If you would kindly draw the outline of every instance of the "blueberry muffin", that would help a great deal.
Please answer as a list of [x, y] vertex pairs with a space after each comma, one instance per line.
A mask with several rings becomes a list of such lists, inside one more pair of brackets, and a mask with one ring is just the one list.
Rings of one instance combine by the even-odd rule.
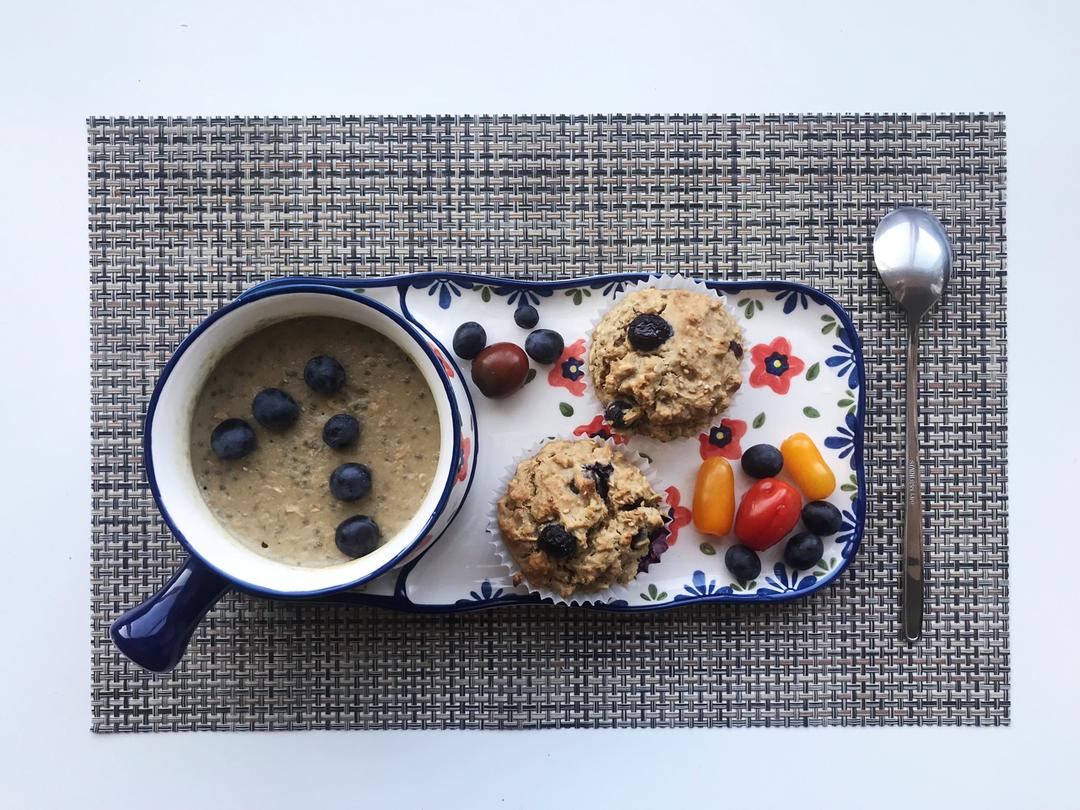
[[605, 408], [606, 419], [616, 429], [635, 432], [664, 441], [697, 434], [730, 405], [732, 397], [742, 384], [741, 362], [743, 337], [737, 324], [719, 297], [710, 293], [649, 288], [628, 292], [602, 319], [593, 332], [589, 350], [588, 367], [595, 391]]
[[533, 589], [551, 589], [567, 599], [579, 591], [593, 592], [629, 582], [638, 574], [640, 560], [649, 552], [651, 539], [663, 526], [662, 498], [651, 486], [643, 473], [609, 444], [588, 440], [554, 440], [543, 446], [537, 454], [521, 462], [497, 505], [497, 522], [508, 551], [521, 569], [514, 584], [525, 578]]

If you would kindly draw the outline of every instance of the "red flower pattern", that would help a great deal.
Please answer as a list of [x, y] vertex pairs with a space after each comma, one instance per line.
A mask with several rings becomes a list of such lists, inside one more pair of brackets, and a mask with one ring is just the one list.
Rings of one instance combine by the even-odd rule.
[[573, 430], [573, 435], [578, 436], [585, 436], [593, 438], [611, 439], [615, 445], [625, 444], [628, 441], [626, 436], [613, 431], [609, 423], [605, 421], [604, 416], [601, 414], [596, 416], [587, 424], [580, 425]]
[[471, 446], [471, 438], [467, 436], [461, 438], [459, 464], [456, 476], [456, 481], [461, 482], [467, 478], [468, 472], [468, 464]]
[[455, 374], [453, 366], [447, 361], [440, 350], [436, 346], [433, 342], [429, 342], [430, 347], [437, 357], [442, 366], [444, 371], [449, 378], [454, 378]]
[[747, 431], [747, 425], [745, 421], [724, 418], [719, 425], [713, 425], [708, 433], [699, 434], [699, 451], [702, 459], [719, 456], [732, 460], [737, 460], [741, 458], [742, 452], [740, 441]]
[[802, 372], [805, 366], [803, 360], [791, 354], [791, 343], [784, 337], [780, 336], [775, 338], [770, 344], [759, 344], [752, 347], [751, 354], [754, 367], [750, 377], [750, 386], [755, 387], [770, 387], [776, 394], [785, 395], [789, 391], [791, 380]]
[[583, 395], [586, 388], [584, 355], [585, 339], [581, 338], [566, 346], [562, 354], [555, 362], [549, 372], [548, 379], [549, 384], [554, 387], [563, 387], [567, 389], [575, 396], [579, 397]]
[[690, 523], [692, 517], [691, 510], [681, 505], [681, 494], [675, 486], [669, 486], [666, 490], [666, 501], [670, 508], [672, 517], [667, 526], [668, 535], [666, 539], [667, 546], [673, 546], [676, 542], [680, 529]]

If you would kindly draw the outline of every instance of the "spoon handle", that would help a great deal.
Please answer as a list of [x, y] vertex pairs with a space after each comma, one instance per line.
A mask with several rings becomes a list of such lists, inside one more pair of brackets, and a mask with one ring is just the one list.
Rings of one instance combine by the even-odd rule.
[[923, 538], [922, 492], [919, 457], [918, 415], [918, 359], [919, 349], [918, 322], [911, 322], [908, 328], [908, 339], [906, 373], [906, 482], [903, 547], [902, 610], [904, 638], [910, 641], [916, 640], [921, 636], [923, 621], [924, 580], [923, 571], [924, 545]]

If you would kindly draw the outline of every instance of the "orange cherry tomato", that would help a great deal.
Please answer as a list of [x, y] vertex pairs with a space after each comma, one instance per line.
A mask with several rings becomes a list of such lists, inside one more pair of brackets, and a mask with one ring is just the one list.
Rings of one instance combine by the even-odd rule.
[[736, 536], [743, 544], [756, 551], [763, 551], [783, 539], [797, 523], [800, 517], [802, 500], [798, 492], [788, 484], [773, 478], [766, 478], [758, 481], [744, 494], [739, 506], [734, 527]]
[[784, 470], [790, 474], [809, 501], [824, 500], [835, 490], [836, 483], [835, 476], [811, 438], [804, 433], [796, 433], [784, 441], [781, 446], [781, 451], [784, 461]]
[[720, 457], [712, 457], [703, 462], [697, 474], [692, 509], [694, 526], [701, 532], [718, 536], [723, 536], [730, 533], [735, 512], [735, 500], [733, 471], [727, 459]]

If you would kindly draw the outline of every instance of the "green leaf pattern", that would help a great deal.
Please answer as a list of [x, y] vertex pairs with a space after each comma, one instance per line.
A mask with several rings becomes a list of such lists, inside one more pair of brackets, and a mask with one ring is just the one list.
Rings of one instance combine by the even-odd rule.
[[576, 306], [581, 304], [586, 297], [591, 297], [591, 291], [586, 288], [573, 288], [565, 291], [565, 295], [571, 298], [572, 301]]
[[837, 561], [835, 557], [830, 557], [827, 562], [824, 558], [819, 560], [815, 568], [816, 573], [821, 574], [827, 573], [835, 568]]
[[855, 396], [853, 392], [849, 390], [845, 390], [845, 396], [837, 402], [838, 407], [847, 409], [848, 415], [853, 415], [855, 411]]
[[668, 595], [666, 591], [659, 591], [657, 587], [654, 583], [650, 583], [647, 589], [647, 591], [640, 594], [641, 599], [645, 601], [661, 601], [667, 598]]
[[856, 500], [858, 492], [858, 481], [855, 474], [851, 474], [849, 480], [840, 486], [841, 491], [849, 493], [849, 496], [852, 502]]
[[747, 297], [739, 300], [736, 305], [742, 310], [746, 319], [752, 319], [755, 313], [763, 310], [763, 305], [761, 301], [756, 299], [752, 299]]

